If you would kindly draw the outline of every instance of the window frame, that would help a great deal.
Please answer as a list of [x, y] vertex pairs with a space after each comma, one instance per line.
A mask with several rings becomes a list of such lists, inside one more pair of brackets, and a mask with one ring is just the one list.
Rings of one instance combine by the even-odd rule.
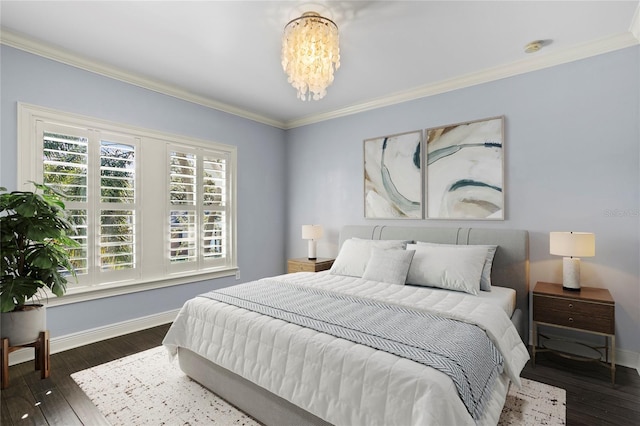
[[[136, 234], [139, 265], [133, 274], [110, 274], [114, 276], [124, 275], [109, 282], [77, 284], [70, 278], [66, 294], [58, 298], [45, 291], [41, 303], [53, 306], [183, 284], [235, 275], [238, 269], [237, 260], [237, 147], [225, 144], [152, 130], [18, 102], [17, 153], [18, 157], [17, 186], [18, 190], [33, 190], [29, 181], [43, 182], [42, 168], [43, 160], [42, 141], [38, 137], [42, 122], [55, 126], [76, 127], [82, 132], [100, 132], [107, 135], [119, 135], [136, 142], [138, 150], [136, 164], [136, 193], [140, 194], [134, 204], [138, 213]], [[227, 247], [225, 261], [216, 263], [215, 267], [204, 267], [199, 263], [199, 269], [181, 270], [169, 267], [168, 255], [169, 225], [168, 209], [169, 201], [169, 165], [166, 161], [167, 150], [177, 146], [197, 150], [205, 155], [217, 155], [224, 154], [227, 161], [226, 182], [227, 197], [225, 210]], [[157, 197], [157, 190], [145, 196], [145, 188], [157, 187], [158, 182], [163, 182], [166, 197]], [[90, 216], [100, 212], [99, 194], [97, 200], [89, 205]], [[99, 167], [89, 174], [99, 177], [100, 171]], [[164, 161], [167, 167], [157, 167], [157, 161]], [[95, 222], [90, 233], [96, 232], [99, 224]], [[156, 231], [160, 225], [166, 231], [161, 234]], [[89, 147], [92, 152], [97, 147]], [[198, 185], [203, 184], [200, 178]]]

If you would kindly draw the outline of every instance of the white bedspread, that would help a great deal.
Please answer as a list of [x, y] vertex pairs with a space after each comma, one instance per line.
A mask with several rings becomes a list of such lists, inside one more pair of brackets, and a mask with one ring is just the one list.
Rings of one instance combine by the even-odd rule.
[[[174, 355], [179, 347], [184, 347], [253, 382], [333, 424], [340, 425], [463, 425], [475, 424], [457, 394], [455, 385], [448, 376], [432, 368], [351, 342], [209, 299], [197, 297], [186, 302], [164, 340], [165, 344]], [[277, 279], [413, 307], [443, 314], [449, 317], [477, 324], [487, 332], [505, 358], [505, 372], [498, 381], [481, 424], [496, 424], [502, 408], [510, 379], [519, 385], [519, 375], [529, 356], [517, 332], [504, 311], [473, 296], [455, 292], [444, 292], [410, 286], [399, 286], [324, 273], [298, 273], [281, 276]]]

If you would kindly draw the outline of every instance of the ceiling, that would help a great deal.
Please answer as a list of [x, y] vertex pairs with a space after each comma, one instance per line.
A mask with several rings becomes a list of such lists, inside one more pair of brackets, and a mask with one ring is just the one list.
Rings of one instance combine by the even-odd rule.
[[[639, 35], [638, 0], [612, 1], [238, 1], [2, 1], [0, 5], [2, 43], [145, 87], [282, 128], [288, 128], [514, 75], [638, 44]], [[281, 37], [284, 24], [310, 9], [333, 19], [340, 29], [341, 67], [335, 72], [335, 80], [323, 100], [303, 102], [297, 99], [295, 89], [288, 84], [280, 62]], [[537, 39], [546, 40], [544, 48], [535, 54], [524, 54], [524, 45]]]

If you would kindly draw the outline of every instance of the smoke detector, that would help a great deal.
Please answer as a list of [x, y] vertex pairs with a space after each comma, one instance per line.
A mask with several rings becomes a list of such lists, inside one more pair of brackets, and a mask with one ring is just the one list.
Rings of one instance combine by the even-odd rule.
[[551, 43], [551, 40], [535, 40], [525, 45], [524, 50], [525, 53], [533, 53], [537, 52], [545, 46]]

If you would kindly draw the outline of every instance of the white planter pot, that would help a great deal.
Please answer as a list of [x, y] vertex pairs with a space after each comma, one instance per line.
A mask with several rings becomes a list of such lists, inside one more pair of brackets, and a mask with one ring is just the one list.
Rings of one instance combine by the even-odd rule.
[[46, 331], [46, 308], [42, 305], [25, 305], [25, 309], [21, 311], [17, 311], [1, 313], [1, 337], [9, 339], [9, 346], [18, 346], [35, 342], [38, 338], [41, 331]]

